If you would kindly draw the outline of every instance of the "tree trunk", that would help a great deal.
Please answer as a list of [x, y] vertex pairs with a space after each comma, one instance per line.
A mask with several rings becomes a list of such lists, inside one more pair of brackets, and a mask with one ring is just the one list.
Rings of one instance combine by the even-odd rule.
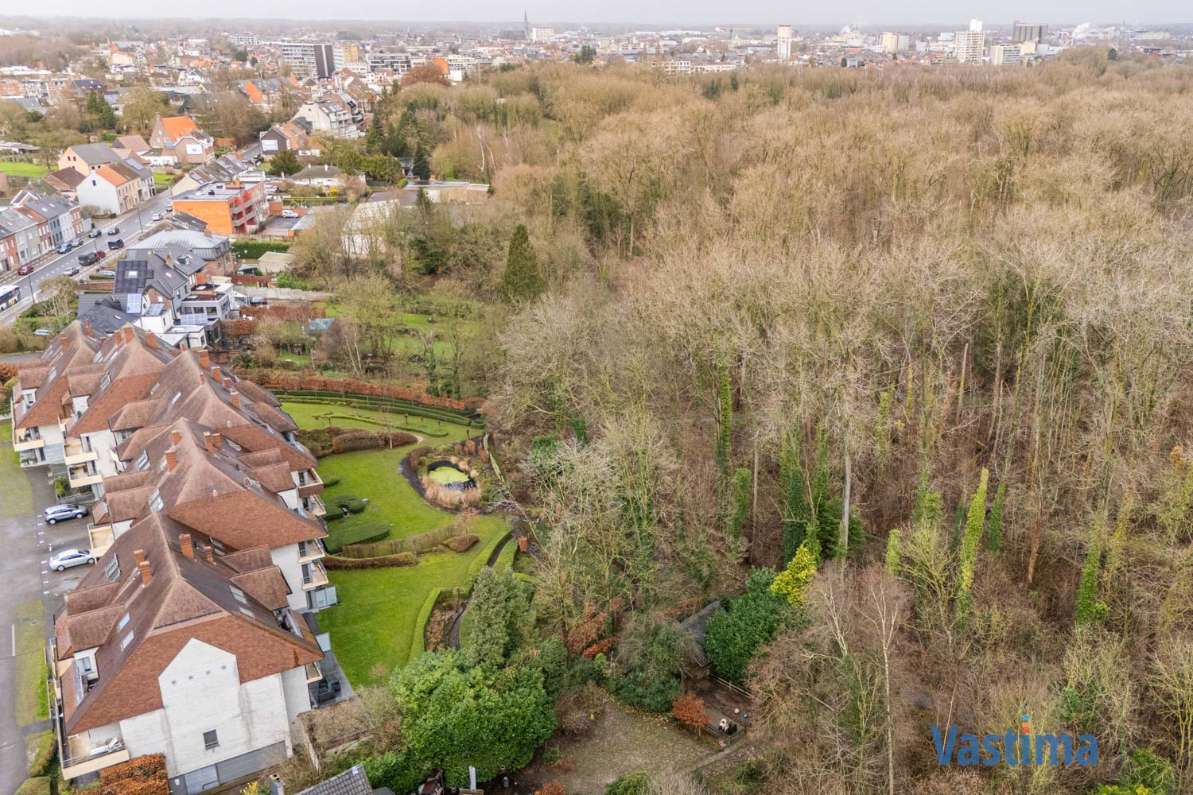
[[844, 464], [845, 470], [844, 477], [842, 517], [838, 543], [838, 556], [843, 567], [848, 553], [851, 484], [851, 457], [847, 441], [844, 456]]

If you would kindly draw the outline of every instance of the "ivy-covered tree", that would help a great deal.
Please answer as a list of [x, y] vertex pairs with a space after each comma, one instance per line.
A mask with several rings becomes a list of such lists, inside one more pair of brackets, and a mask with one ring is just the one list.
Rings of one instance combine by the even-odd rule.
[[509, 245], [506, 268], [501, 278], [500, 291], [504, 299], [509, 303], [514, 304], [532, 301], [544, 291], [545, 287], [539, 268], [537, 255], [530, 243], [528, 230], [524, 224], [518, 224], [513, 233]]
[[744, 528], [749, 519], [751, 494], [751, 471], [745, 467], [735, 470], [731, 483], [732, 507], [729, 517], [728, 530], [732, 538], [739, 539], [743, 536]]
[[289, 150], [284, 150], [277, 153], [270, 158], [267, 168], [268, 172], [274, 176], [291, 176], [301, 170], [302, 166], [295, 153]]
[[971, 501], [966, 517], [960, 553], [959, 570], [955, 606], [955, 614], [959, 624], [965, 625], [971, 606], [971, 591], [976, 569], [978, 551], [985, 525], [986, 500], [988, 481], [988, 470], [982, 469], [978, 488]]
[[802, 607], [806, 598], [807, 590], [817, 572], [817, 560], [806, 542], [799, 549], [788, 564], [785, 570], [775, 577], [770, 587], [771, 593], [783, 597], [788, 604], [795, 607]]

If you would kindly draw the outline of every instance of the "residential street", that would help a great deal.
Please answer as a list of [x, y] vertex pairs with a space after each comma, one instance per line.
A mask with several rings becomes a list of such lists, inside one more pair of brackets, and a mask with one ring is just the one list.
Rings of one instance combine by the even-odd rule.
[[[35, 645], [30, 639], [49, 637], [53, 612], [61, 606], [64, 595], [90, 570], [83, 566], [60, 573], [49, 571], [47, 561], [52, 553], [71, 546], [87, 547], [86, 529], [89, 518], [47, 526], [41, 518], [41, 510], [54, 503], [53, 488], [44, 467], [15, 473], [26, 477], [32, 492], [32, 509], [13, 517], [13, 504], [24, 504], [29, 498], [9, 485], [0, 494], [0, 541], [4, 544], [5, 554], [0, 556], [0, 579], [4, 584], [4, 594], [0, 602], [0, 795], [11, 795], [25, 779], [27, 768], [26, 750], [17, 710], [18, 693], [17, 680], [18, 656], [26, 658], [25, 662], [35, 664], [37, 654], [43, 653], [44, 644]], [[40, 619], [18, 618], [20, 607], [42, 604]], [[0, 445], [0, 455], [14, 456], [9, 443]], [[24, 625], [38, 620], [36, 633]], [[27, 641], [18, 644], [24, 628]]]
[[[25, 276], [19, 276], [14, 268], [0, 275], [0, 286], [18, 282], [22, 287], [22, 298], [21, 302], [0, 314], [0, 325], [10, 323], [33, 303], [34, 296], [30, 295], [30, 290], [36, 293], [42, 282], [64, 274], [67, 269], [78, 264], [78, 255], [99, 249], [107, 252], [107, 242], [118, 237], [124, 240], [126, 247], [150, 232], [154, 213], [165, 212], [165, 206], [172, 200], [169, 192], [165, 191], [133, 212], [128, 213], [115, 219], [102, 220], [96, 224], [105, 234], [97, 238], [83, 238], [83, 245], [61, 255], [54, 252], [45, 255], [35, 266], [34, 272]], [[109, 257], [82, 271], [79, 277], [86, 278], [87, 274], [108, 266], [119, 252], [111, 252]], [[121, 229], [119, 236], [108, 236], [105, 232], [114, 225]]]

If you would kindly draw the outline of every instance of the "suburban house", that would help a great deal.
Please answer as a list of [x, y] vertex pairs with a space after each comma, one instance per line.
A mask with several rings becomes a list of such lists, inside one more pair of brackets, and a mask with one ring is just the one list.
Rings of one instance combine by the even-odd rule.
[[359, 125], [363, 120], [363, 115], [356, 119], [355, 103], [350, 104], [337, 95], [332, 94], [321, 99], [306, 103], [300, 107], [295, 115], [294, 120], [302, 119], [310, 125], [312, 132], [330, 135], [335, 137], [356, 138], [361, 136]]
[[55, 190], [57, 194], [73, 201], [77, 201], [77, 189], [87, 176], [72, 167], [68, 167], [47, 174], [42, 178], [46, 184]]
[[294, 184], [328, 188], [342, 189], [348, 185], [350, 179], [339, 168], [326, 164], [312, 165], [288, 177], [287, 181]]
[[185, 115], [165, 118], [157, 116], [149, 141], [152, 149], [159, 151], [162, 159], [172, 158], [175, 163], [181, 165], [196, 165], [208, 162], [214, 157], [214, 139], [204, 131], [200, 130], [190, 117]]
[[153, 174], [139, 165], [139, 172], [122, 160], [98, 167], [77, 186], [76, 192], [80, 205], [91, 208], [98, 214], [119, 215], [134, 209], [153, 196]]
[[134, 156], [140, 157], [145, 155], [150, 152], [152, 148], [141, 135], [124, 135], [116, 138], [113, 144], [113, 148], [122, 158], [126, 158]]
[[229, 182], [206, 186], [175, 197], [173, 201], [174, 210], [187, 213], [206, 222], [212, 232], [222, 235], [245, 235], [255, 233], [267, 221], [268, 211], [264, 182], [248, 185], [238, 182]]
[[259, 143], [264, 157], [268, 158], [280, 151], [292, 151], [299, 157], [318, 157], [321, 153], [321, 149], [309, 139], [313, 131], [311, 124], [304, 118], [296, 117], [290, 121], [274, 125], [260, 135]]
[[90, 143], [86, 144], [78, 144], [68, 147], [58, 159], [58, 169], [72, 168], [84, 176], [103, 165], [116, 162], [120, 162], [123, 158], [107, 143]]
[[254, 165], [238, 154], [230, 152], [192, 169], [180, 178], [171, 188], [171, 195], [176, 196], [215, 183], [226, 183], [234, 181], [253, 171]]
[[[158, 232], [128, 246], [129, 255], [145, 250], [150, 251], [169, 250], [173, 256], [172, 266], [186, 274], [195, 283], [194, 276], [200, 272], [210, 277], [231, 276], [234, 271], [234, 258], [230, 240], [225, 236], [217, 235], [209, 231], [195, 231], [184, 229], [172, 229]], [[177, 210], [173, 216], [178, 216]]]

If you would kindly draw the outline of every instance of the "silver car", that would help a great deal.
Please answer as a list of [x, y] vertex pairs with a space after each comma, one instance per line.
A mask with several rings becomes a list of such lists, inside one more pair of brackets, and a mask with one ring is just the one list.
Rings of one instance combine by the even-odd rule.
[[95, 558], [90, 549], [68, 549], [55, 554], [50, 560], [50, 567], [54, 570], [60, 572], [72, 567], [80, 565], [91, 565], [95, 563]]
[[88, 511], [86, 507], [78, 505], [60, 504], [46, 508], [44, 512], [44, 517], [46, 522], [51, 525], [55, 524], [59, 521], [81, 518], [87, 515]]

